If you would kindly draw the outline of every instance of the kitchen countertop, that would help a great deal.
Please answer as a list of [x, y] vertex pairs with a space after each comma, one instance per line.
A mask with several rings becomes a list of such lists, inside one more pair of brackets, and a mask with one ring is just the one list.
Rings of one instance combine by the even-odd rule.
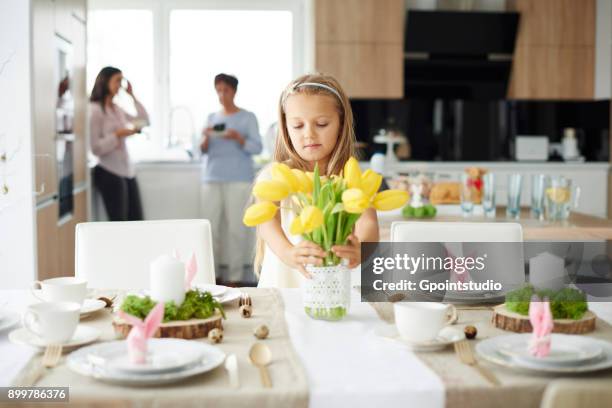
[[550, 222], [540, 221], [531, 217], [528, 208], [523, 208], [521, 212], [521, 218], [516, 221], [505, 218], [505, 208], [498, 206], [496, 218], [486, 218], [482, 216], [474, 216], [466, 219], [460, 215], [439, 215], [431, 219], [404, 219], [398, 212], [390, 215], [379, 214], [380, 241], [390, 241], [390, 228], [393, 221], [442, 222], [519, 222], [523, 229], [523, 240], [548, 240], [552, 241], [559, 240], [612, 240], [612, 220], [574, 212], [566, 222]]

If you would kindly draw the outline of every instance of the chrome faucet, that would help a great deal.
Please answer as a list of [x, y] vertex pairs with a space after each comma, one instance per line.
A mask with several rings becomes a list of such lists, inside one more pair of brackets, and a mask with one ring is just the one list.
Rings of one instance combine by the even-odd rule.
[[[187, 106], [182, 105], [178, 105], [171, 108], [169, 118], [169, 133], [167, 147], [169, 148], [179, 146], [179, 139], [172, 136], [174, 112], [179, 111], [185, 111], [189, 119], [190, 125], [190, 142], [192, 145], [195, 135], [195, 124], [193, 116], [190, 110]], [[191, 154], [190, 149], [188, 152]]]

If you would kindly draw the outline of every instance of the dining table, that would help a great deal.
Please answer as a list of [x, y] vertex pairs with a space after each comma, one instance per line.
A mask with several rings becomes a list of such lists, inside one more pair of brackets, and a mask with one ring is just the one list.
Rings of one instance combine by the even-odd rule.
[[[214, 346], [237, 355], [241, 388], [231, 389], [222, 365], [211, 372], [178, 383], [155, 387], [139, 387], [105, 383], [73, 373], [65, 367], [66, 353], [57, 367], [51, 369], [34, 385], [48, 387], [69, 387], [71, 401], [87, 403], [101, 402], [109, 406], [166, 406], [201, 406], [209, 403], [215, 406], [298, 406], [318, 408], [327, 407], [400, 407], [411, 406], [425, 408], [458, 407], [539, 407], [546, 392], [567, 380], [612, 382], [612, 370], [564, 377], [527, 374], [479, 361], [499, 379], [500, 386], [493, 386], [472, 367], [460, 362], [452, 347], [434, 352], [414, 352], [402, 343], [379, 336], [379, 329], [392, 324], [392, 303], [365, 303], [357, 290], [352, 290], [349, 312], [341, 321], [332, 322], [312, 319], [304, 311], [300, 289], [240, 288], [253, 298], [253, 316], [246, 320], [239, 315], [238, 304], [226, 305], [227, 319], [223, 322], [225, 333], [224, 341]], [[0, 333], [0, 387], [23, 386], [20, 380], [33, 365], [40, 363], [40, 351], [8, 340], [9, 329]], [[273, 387], [263, 388], [256, 368], [248, 360], [248, 349], [257, 339], [248, 333], [260, 322], [270, 325], [270, 338], [261, 341], [270, 345], [273, 357], [269, 368]], [[487, 338], [508, 333], [491, 326], [492, 309], [485, 307], [459, 307], [456, 327], [461, 330], [467, 325], [474, 325], [478, 330], [477, 339], [468, 341], [470, 347]], [[597, 329], [590, 335], [612, 342], [612, 302], [591, 302], [588, 307], [598, 315]], [[22, 313], [28, 305], [36, 301], [29, 290], [0, 290], [0, 303], [13, 312]], [[112, 313], [108, 308], [81, 320], [81, 324], [99, 327], [103, 333], [98, 342], [115, 339], [111, 324]], [[112, 294], [117, 292], [109, 289], [97, 293]]]

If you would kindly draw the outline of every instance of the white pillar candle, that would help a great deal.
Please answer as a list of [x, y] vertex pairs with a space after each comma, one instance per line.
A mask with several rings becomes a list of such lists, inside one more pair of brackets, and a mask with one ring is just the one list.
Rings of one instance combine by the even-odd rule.
[[529, 282], [538, 289], [549, 289], [558, 290], [563, 288], [565, 274], [564, 259], [548, 252], [543, 252], [529, 260]]
[[178, 307], [183, 303], [185, 296], [185, 267], [184, 263], [167, 255], [162, 255], [150, 263], [150, 286], [151, 298], [156, 301], [168, 302], [173, 300]]

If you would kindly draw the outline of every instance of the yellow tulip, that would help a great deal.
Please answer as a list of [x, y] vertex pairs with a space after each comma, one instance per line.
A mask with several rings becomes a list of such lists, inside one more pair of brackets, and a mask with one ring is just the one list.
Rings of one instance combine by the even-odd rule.
[[312, 176], [310, 177], [304, 172], [298, 169], [293, 169], [291, 170], [297, 178], [299, 182], [299, 191], [303, 193], [308, 193], [312, 192], [313, 188], [313, 180]]
[[400, 190], [387, 190], [376, 194], [373, 200], [373, 205], [377, 210], [386, 211], [392, 210], [404, 206], [408, 200], [409, 196], [408, 192]]
[[257, 182], [253, 188], [253, 195], [261, 200], [268, 201], [280, 201], [284, 199], [290, 194], [289, 187], [286, 183], [275, 180], [264, 180]]
[[361, 187], [364, 193], [367, 197], [371, 197], [375, 195], [378, 191], [382, 182], [382, 176], [370, 169], [367, 169], [363, 174], [361, 178]]
[[318, 207], [314, 206], [306, 206], [300, 214], [300, 222], [302, 227], [303, 233], [309, 233], [323, 225], [324, 219], [322, 211]]
[[291, 193], [299, 191], [300, 183], [297, 177], [286, 164], [280, 163], [274, 163], [271, 168], [271, 172], [273, 180], [286, 183], [289, 187]]
[[369, 202], [368, 198], [361, 189], [353, 188], [344, 191], [342, 195], [342, 199], [345, 211], [349, 213], [360, 214], [364, 212], [369, 206]]
[[247, 226], [252, 227], [266, 222], [274, 218], [278, 209], [276, 205], [271, 202], [267, 201], [263, 201], [252, 205], [246, 210], [243, 219], [243, 223]]
[[302, 225], [300, 217], [295, 217], [291, 224], [290, 229], [290, 233], [294, 235], [300, 235], [304, 233], [304, 229]]
[[362, 176], [358, 161], [352, 156], [346, 163], [344, 167], [343, 176], [347, 183], [348, 189], [355, 188], [361, 188], [361, 178]]

